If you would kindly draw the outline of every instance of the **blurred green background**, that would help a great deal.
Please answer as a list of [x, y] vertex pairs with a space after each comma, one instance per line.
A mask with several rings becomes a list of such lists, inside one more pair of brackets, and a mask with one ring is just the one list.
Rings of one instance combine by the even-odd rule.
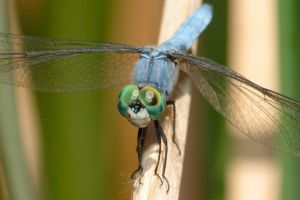
[[[19, 200], [36, 199], [63, 200], [70, 199], [75, 200], [92, 199], [131, 199], [131, 191], [130, 174], [136, 167], [136, 155], [135, 151], [137, 130], [118, 114], [116, 107], [116, 98], [121, 87], [106, 89], [102, 91], [81, 93], [59, 94], [36, 92], [31, 93], [28, 89], [17, 89], [18, 97], [22, 97], [23, 92], [34, 96], [33, 102], [34, 106], [32, 112], [28, 112], [21, 118], [17, 116], [19, 107], [28, 105], [26, 98], [18, 100], [19, 106], [15, 107], [15, 90], [8, 86], [1, 86], [0, 99], [1, 149], [1, 199], [15, 199]], [[59, 39], [91, 41], [106, 41], [137, 45], [157, 44], [163, 1], [159, 0], [148, 1], [132, 0], [123, 1], [113, 0], [87, 0], [83, 1], [65, 0], [18, 0], [9, 2], [1, 0], [1, 32], [18, 32], [25, 35], [35, 35]], [[231, 144], [230, 137], [226, 134], [224, 121], [201, 97], [194, 88], [190, 129], [188, 137], [184, 171], [180, 199], [226, 199], [226, 170]], [[282, 67], [283, 93], [300, 100], [299, 86], [296, 82], [299, 75], [299, 58], [298, 54], [300, 49], [299, 35], [299, 11], [300, 6], [298, 0], [290, 0], [282, 1], [278, 0], [278, 19], [280, 58]], [[201, 39], [199, 50], [200, 54], [224, 64], [227, 62], [228, 36], [228, 5], [230, 1], [224, 0], [209, 0], [214, 7], [214, 20]], [[33, 118], [38, 127], [37, 141], [39, 146], [37, 155], [39, 170], [35, 174], [38, 178], [33, 178], [24, 158], [21, 141], [25, 138], [18, 135], [23, 126], [18, 122], [28, 118]], [[283, 174], [281, 199], [288, 200], [300, 199], [299, 178], [297, 176], [300, 165], [298, 159], [283, 154], [280, 158]]]
[[[300, 60], [299, 54], [300, 50], [300, 25], [299, 27], [300, 14], [298, 11], [300, 7], [300, 2], [294, 0], [282, 1], [278, 0], [279, 14], [279, 25], [280, 52], [279, 50], [280, 56], [281, 76], [282, 90], [285, 94], [296, 99], [300, 100], [300, 86], [299, 82], [300, 68], [299, 66]], [[281, 163], [284, 170], [283, 174], [282, 187], [282, 199], [292, 200], [296, 200], [300, 198], [300, 176], [299, 172], [300, 166], [300, 159], [285, 154], [281, 154]]]

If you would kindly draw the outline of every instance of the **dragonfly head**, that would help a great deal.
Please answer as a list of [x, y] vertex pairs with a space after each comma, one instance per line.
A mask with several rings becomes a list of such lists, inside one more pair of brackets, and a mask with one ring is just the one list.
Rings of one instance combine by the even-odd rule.
[[166, 103], [164, 95], [152, 86], [147, 86], [140, 88], [133, 84], [131, 84], [124, 87], [121, 91], [119, 95], [118, 104], [118, 109], [121, 115], [127, 117], [128, 121], [134, 125], [140, 128], [147, 127], [152, 120], [156, 120], [160, 118], [164, 112], [166, 108]]

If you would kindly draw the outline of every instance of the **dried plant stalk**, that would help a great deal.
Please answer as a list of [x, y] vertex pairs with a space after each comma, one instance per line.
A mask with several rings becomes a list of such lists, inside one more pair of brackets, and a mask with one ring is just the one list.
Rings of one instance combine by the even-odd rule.
[[[155, 139], [155, 131], [153, 127], [149, 127], [147, 142], [151, 144], [146, 147], [143, 155], [142, 164], [144, 171], [143, 175], [140, 179], [136, 179], [134, 183], [133, 200], [150, 199], [162, 199], [167, 200], [169, 199], [174, 200], [179, 198], [180, 187], [184, 155], [189, 116], [191, 97], [191, 84], [189, 79], [183, 74], [181, 74], [173, 97], [175, 99], [176, 111], [176, 140], [181, 151], [181, 155], [178, 154], [178, 150], [172, 141], [172, 112], [167, 112], [165, 118], [161, 120], [163, 128], [168, 140], [168, 147], [169, 147], [166, 171], [166, 176], [170, 185], [170, 189], [167, 194], [167, 185], [165, 180], [162, 185], [159, 177], [155, 176], [154, 172], [158, 157], [158, 145]], [[193, 11], [200, 5], [201, 0], [188, 0], [184, 1], [178, 0], [166, 0], [165, 2], [159, 40], [159, 44], [171, 37], [180, 25], [186, 18]], [[161, 174], [162, 165], [160, 165], [159, 172]], [[159, 162], [162, 163], [163, 159]]]

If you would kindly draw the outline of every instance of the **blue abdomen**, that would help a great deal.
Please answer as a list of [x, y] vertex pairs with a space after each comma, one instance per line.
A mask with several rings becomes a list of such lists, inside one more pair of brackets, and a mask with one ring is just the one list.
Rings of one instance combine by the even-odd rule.
[[183, 53], [187, 51], [191, 48], [192, 44], [199, 36], [204, 30], [210, 22], [212, 18], [212, 7], [207, 4], [203, 4], [199, 9], [194, 12], [191, 16], [186, 19], [171, 38], [156, 48], [154, 49], [149, 48], [147, 52], [141, 54], [140, 58], [137, 62], [135, 67], [134, 78], [134, 83], [141, 87], [151, 85], [155, 87], [159, 90], [168, 98], [172, 92], [175, 83], [177, 79], [178, 71], [178, 67], [176, 67], [175, 63], [167, 57], [168, 54], [172, 55], [171, 52], [175, 51]]

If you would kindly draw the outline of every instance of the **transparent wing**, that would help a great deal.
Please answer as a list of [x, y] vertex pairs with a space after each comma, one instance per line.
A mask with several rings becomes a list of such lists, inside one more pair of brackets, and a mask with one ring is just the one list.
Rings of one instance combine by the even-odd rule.
[[181, 69], [189, 75], [199, 90], [211, 105], [233, 125], [239, 130], [253, 139], [266, 145], [273, 148], [299, 156], [300, 156], [300, 102], [297, 101], [275, 92], [262, 87], [254, 83], [230, 69], [206, 58], [175, 54], [171, 56], [175, 56], [181, 63], [186, 63], [185, 65], [181, 65]]
[[38, 90], [54, 92], [68, 92], [96, 90], [117, 85], [131, 80], [131, 75], [134, 64], [143, 48], [131, 46], [107, 43], [80, 42], [72, 41], [60, 41], [43, 38], [20, 36], [9, 34], [0, 34], [0, 83], [3, 83], [31, 88]]

